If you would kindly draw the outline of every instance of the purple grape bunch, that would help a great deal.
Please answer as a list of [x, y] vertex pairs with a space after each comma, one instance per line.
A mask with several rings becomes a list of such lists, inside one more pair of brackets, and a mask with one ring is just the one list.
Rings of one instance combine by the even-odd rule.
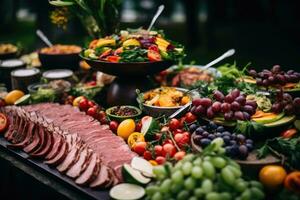
[[233, 89], [230, 93], [225, 96], [223, 93], [217, 90], [213, 92], [213, 99], [207, 98], [208, 97], [202, 98], [197, 98], [192, 101], [192, 105], [191, 112], [196, 115], [202, 117], [206, 117], [210, 119], [214, 118], [214, 117], [219, 115], [223, 115], [226, 121], [233, 120], [241, 120], [243, 121], [251, 119], [251, 116], [255, 114], [257, 107], [256, 102], [251, 100], [246, 100], [246, 96], [237, 89]]
[[240, 134], [232, 133], [226, 130], [223, 126], [219, 126], [217, 125], [213, 122], [209, 122], [209, 124], [208, 125], [198, 126], [194, 124], [193, 123], [190, 127], [190, 131], [195, 133], [192, 138], [195, 144], [203, 148], [204, 148], [210, 144], [215, 138], [222, 138], [224, 142], [224, 146], [226, 153], [229, 157], [234, 158], [245, 160], [248, 156], [250, 152], [254, 149], [254, 145], [253, 140], [249, 139], [247, 139], [244, 135]]
[[300, 113], [300, 97], [293, 98], [290, 94], [281, 92], [279, 92], [276, 97], [276, 101], [272, 104], [272, 112], [279, 113], [283, 112], [288, 115], [292, 115], [295, 114], [299, 115]]
[[274, 65], [271, 70], [269, 70], [265, 69], [260, 72], [257, 72], [257, 71], [253, 69], [249, 70], [249, 75], [256, 79], [256, 82], [258, 86], [262, 86], [267, 87], [277, 85], [284, 85], [288, 83], [296, 83], [300, 81], [300, 73], [293, 70], [290, 70], [286, 72], [282, 71], [279, 65]]

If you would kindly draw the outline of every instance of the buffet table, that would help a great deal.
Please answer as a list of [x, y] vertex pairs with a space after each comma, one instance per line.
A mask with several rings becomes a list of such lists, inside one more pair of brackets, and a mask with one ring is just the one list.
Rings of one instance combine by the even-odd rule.
[[[1, 198], [6, 199], [29, 199], [33, 200], [46, 199], [54, 199], [65, 200], [70, 199], [74, 200], [89, 199], [95, 199], [73, 188], [65, 182], [61, 181], [57, 177], [51, 176], [43, 169], [39, 169], [31, 164], [23, 160], [10, 150], [2, 146], [3, 141], [1, 137], [0, 154], [0, 163], [1, 177], [0, 188]], [[104, 199], [109, 199], [107, 192], [101, 192], [104, 194], [99, 198]]]

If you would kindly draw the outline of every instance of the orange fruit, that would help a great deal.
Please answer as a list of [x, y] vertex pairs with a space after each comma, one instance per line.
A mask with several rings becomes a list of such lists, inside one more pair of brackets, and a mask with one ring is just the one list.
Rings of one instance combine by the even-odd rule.
[[24, 96], [24, 92], [23, 92], [19, 90], [13, 90], [7, 94], [4, 99], [6, 103], [6, 104], [11, 105], [12, 105], [19, 99]]
[[287, 172], [286, 171], [282, 166], [276, 165], [267, 165], [260, 170], [259, 175], [259, 179], [260, 181], [266, 188], [271, 189], [275, 189], [279, 187], [283, 183], [286, 176], [287, 176]]

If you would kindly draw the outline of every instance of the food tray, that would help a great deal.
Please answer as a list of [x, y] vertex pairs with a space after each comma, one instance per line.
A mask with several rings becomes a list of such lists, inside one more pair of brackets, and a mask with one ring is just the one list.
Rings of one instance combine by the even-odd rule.
[[82, 187], [76, 184], [75, 184], [74, 180], [60, 173], [59, 172], [59, 171], [54, 168], [52, 168], [45, 164], [41, 161], [37, 159], [32, 159], [24, 152], [20, 150], [18, 150], [7, 148], [7, 144], [10, 144], [2, 137], [0, 137], [0, 148], [8, 152], [24, 162], [28, 164], [36, 169], [42, 171], [40, 172], [45, 172], [56, 179], [61, 182], [68, 187], [69, 187], [79, 192], [88, 199], [95, 200], [106, 200], [110, 199], [108, 190], [104, 190], [98, 189], [97, 190], [86, 187]]

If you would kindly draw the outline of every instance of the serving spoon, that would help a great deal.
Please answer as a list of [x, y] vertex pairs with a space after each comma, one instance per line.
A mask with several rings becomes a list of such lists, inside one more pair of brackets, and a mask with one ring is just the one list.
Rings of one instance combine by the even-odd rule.
[[157, 9], [156, 13], [152, 19], [152, 20], [147, 30], [149, 32], [152, 28], [158, 18], [164, 9], [166, 7], [164, 5], [160, 5], [158, 8], [158, 11]]
[[[203, 67], [200, 68], [206, 70], [207, 69], [217, 63], [224, 59], [233, 55], [234, 55], [235, 51], [234, 49], [231, 49], [229, 50], [222, 55], [216, 59], [207, 64]], [[186, 104], [179, 109], [171, 115], [170, 114], [169, 119], [173, 118], [179, 115], [193, 103], [190, 102]], [[188, 92], [189, 93], [194, 93], [195, 95], [195, 89]]]
[[203, 70], [207, 69], [212, 66], [224, 59], [231, 56], [235, 54], [235, 49], [231, 49], [229, 50], [219, 57], [207, 64], [203, 67], [200, 68], [203, 69], [205, 69]]
[[37, 29], [36, 33], [38, 36], [47, 46], [52, 47], [53, 45], [47, 37], [41, 30]]

